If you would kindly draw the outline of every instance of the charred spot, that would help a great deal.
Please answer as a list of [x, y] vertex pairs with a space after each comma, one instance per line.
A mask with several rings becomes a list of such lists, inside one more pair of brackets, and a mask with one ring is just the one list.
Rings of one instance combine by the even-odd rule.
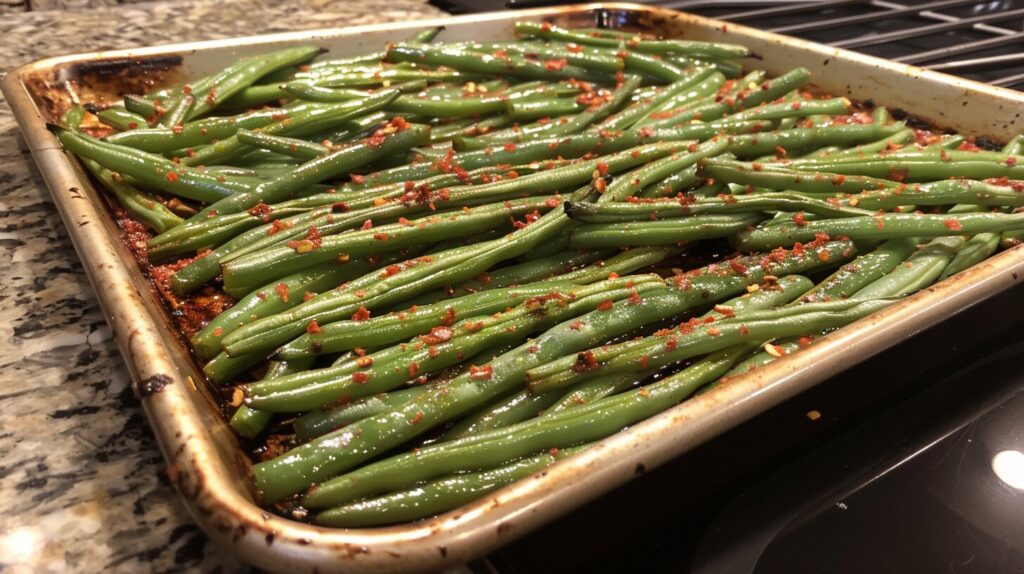
[[265, 543], [266, 541], [267, 546], [271, 546], [274, 542], [276, 537], [276, 533], [272, 532], [268, 532], [265, 538]]
[[147, 397], [155, 393], [161, 392], [166, 386], [171, 384], [173, 381], [169, 376], [162, 374], [157, 374], [140, 381], [137, 386], [138, 395], [142, 398]]
[[448, 554], [448, 550], [446, 546], [441, 546], [437, 548], [439, 552], [442, 557], [447, 557]]
[[509, 531], [513, 526], [512, 522], [508, 521], [503, 521], [497, 525], [497, 534], [502, 534]]
[[975, 145], [984, 150], [989, 151], [1000, 151], [1003, 146], [999, 143], [989, 138], [985, 137], [979, 137], [974, 140]]
[[635, 475], [641, 475], [645, 473], [646, 472], [646, 468], [644, 464], [639, 462], [636, 466], [634, 471]]

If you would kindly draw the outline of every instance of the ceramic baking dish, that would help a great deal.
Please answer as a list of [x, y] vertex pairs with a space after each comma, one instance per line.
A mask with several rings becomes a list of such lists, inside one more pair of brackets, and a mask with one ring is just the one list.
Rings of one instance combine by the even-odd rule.
[[426, 27], [445, 26], [441, 40], [485, 40], [510, 38], [516, 20], [550, 21], [563, 26], [600, 26], [641, 30], [668, 37], [735, 42], [749, 46], [762, 60], [748, 62], [776, 75], [797, 66], [807, 66], [821, 90], [911, 111], [916, 117], [960, 132], [1004, 141], [1023, 129], [1024, 94], [753, 29], [666, 10], [630, 4], [595, 4], [275, 35], [51, 58], [19, 68], [5, 76], [2, 87], [90, 278], [134, 378], [135, 386], [168, 464], [169, 474], [198, 523], [213, 537], [244, 560], [267, 570], [283, 572], [377, 572], [429, 570], [471, 559], [573, 509], [846, 368], [983, 299], [1017, 284], [1024, 269], [1024, 250], [1014, 248], [865, 319], [833, 333], [810, 348], [731, 381], [599, 443], [595, 447], [469, 505], [430, 520], [384, 528], [329, 530], [271, 515], [255, 503], [249, 474], [250, 462], [226, 424], [209, 389], [156, 294], [122, 242], [113, 218], [76, 162], [62, 151], [46, 127], [73, 101], [92, 101], [211, 73], [241, 57], [285, 46], [314, 42], [330, 50], [330, 56], [343, 56], [381, 47]]

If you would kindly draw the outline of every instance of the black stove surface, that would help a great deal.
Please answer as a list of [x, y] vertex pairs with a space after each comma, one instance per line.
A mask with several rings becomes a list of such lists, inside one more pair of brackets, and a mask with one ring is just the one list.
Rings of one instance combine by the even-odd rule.
[[[900, 573], [933, 572], [1024, 573], [1024, 287], [990, 299], [808, 391], [471, 565], [478, 572], [520, 574], [540, 572], [615, 572]], [[855, 49], [888, 58], [912, 57], [916, 53], [994, 36], [971, 28], [903, 41], [866, 45]], [[867, 22], [852, 28], [808, 28], [795, 33], [812, 40], [834, 42], [938, 21], [906, 16]], [[866, 3], [893, 5], [889, 0], [865, 0], [817, 12], [813, 17], [795, 15], [747, 20], [743, 23], [767, 29], [866, 13]], [[1024, 72], [1023, 57], [1011, 62], [952, 70], [986, 82]], [[1010, 0], [976, 3], [967, 2], [942, 12], [962, 18], [1024, 8]], [[431, 0], [443, 8], [459, 13], [503, 9], [506, 0]], [[685, 8], [711, 17], [742, 10], [735, 2], [716, 2]], [[963, 58], [1020, 54], [1017, 43], [1005, 43], [958, 57]], [[1020, 17], [997, 25], [1022, 31]]]

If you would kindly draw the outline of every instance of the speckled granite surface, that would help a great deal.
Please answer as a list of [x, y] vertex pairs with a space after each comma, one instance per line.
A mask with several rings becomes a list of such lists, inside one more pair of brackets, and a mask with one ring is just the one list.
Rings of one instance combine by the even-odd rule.
[[[165, 478], [164, 464], [129, 385], [129, 377], [85, 275], [8, 108], [0, 103], [0, 274], [0, 434], [0, 571], [13, 574], [44, 572], [242, 572], [248, 569], [209, 542], [192, 522]], [[423, 18], [440, 14], [420, 0], [271, 0], [225, 2], [160, 2], [109, 7], [70, 14], [50, 11], [25, 12], [0, 16], [0, 71], [47, 56], [88, 51], [271, 32]]]

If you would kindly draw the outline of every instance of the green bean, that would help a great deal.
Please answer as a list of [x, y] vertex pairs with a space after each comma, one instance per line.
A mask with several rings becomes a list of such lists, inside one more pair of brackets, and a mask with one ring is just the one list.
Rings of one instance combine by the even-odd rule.
[[339, 429], [347, 425], [369, 417], [374, 416], [392, 409], [420, 395], [430, 389], [428, 385], [414, 385], [402, 389], [370, 396], [353, 402], [349, 404], [325, 410], [313, 411], [296, 419], [292, 424], [298, 437], [304, 440], [309, 440]]
[[566, 393], [554, 392], [548, 394], [559, 396], [556, 402], [544, 411], [541, 416], [549, 416], [578, 406], [585, 405], [605, 397], [620, 393], [638, 385], [638, 376], [632, 373], [628, 374], [611, 375], [606, 377], [598, 377], [585, 381], [572, 387]]
[[579, 249], [594, 249], [598, 248], [667, 245], [677, 245], [687, 241], [731, 236], [763, 220], [762, 216], [750, 213], [727, 215], [700, 215], [686, 218], [643, 222], [596, 224], [588, 224], [574, 231], [571, 237], [570, 246]]
[[54, 127], [54, 132], [66, 150], [86, 159], [92, 160], [112, 171], [130, 176], [147, 186], [178, 196], [199, 201], [213, 202], [239, 191], [246, 191], [250, 186], [232, 179], [212, 176], [194, 169], [177, 165], [163, 158], [133, 149], [106, 143], [81, 133]]
[[314, 46], [303, 46], [301, 47], [289, 48], [243, 60], [225, 69], [211, 78], [209, 88], [196, 91], [195, 103], [186, 115], [186, 119], [192, 119], [203, 115], [214, 109], [226, 100], [254, 83], [260, 78], [276, 70], [305, 62], [321, 52], [321, 48]]
[[1015, 190], [1019, 188], [1017, 183], [1004, 185], [996, 183], [958, 179], [899, 186], [894, 189], [886, 189], [866, 191], [843, 198], [843, 203], [870, 210], [895, 208], [901, 205], [942, 205], [965, 204], [996, 207], [1004, 206], [1017, 207], [1024, 206], [1024, 194]]
[[563, 214], [553, 210], [525, 228], [515, 232], [508, 237], [478, 245], [449, 250], [424, 259], [408, 261], [399, 272], [382, 277], [380, 273], [373, 273], [351, 282], [345, 291], [335, 290], [321, 295], [288, 312], [265, 318], [241, 328], [224, 339], [224, 347], [232, 354], [243, 354], [277, 347], [299, 336], [313, 319], [323, 325], [352, 315], [361, 307], [367, 308], [397, 302], [444, 284], [469, 278], [482, 272], [499, 262], [520, 255], [560, 231], [569, 221]]
[[855, 240], [881, 240], [905, 237], [933, 237], [963, 235], [1024, 229], [1024, 214], [982, 213], [950, 214], [915, 214], [887, 213], [873, 216], [809, 221], [796, 221], [761, 227], [739, 233], [735, 239], [735, 246], [742, 250], [761, 250], [814, 240], [817, 234], [849, 237]]
[[343, 264], [335, 262], [326, 263], [307, 269], [264, 286], [243, 297], [231, 307], [210, 321], [207, 326], [192, 337], [191, 342], [195, 351], [200, 358], [209, 358], [221, 351], [220, 343], [221, 339], [243, 325], [267, 316], [289, 309], [302, 303], [307, 293], [314, 294], [333, 288], [346, 281], [369, 273], [376, 267], [364, 259], [356, 259]]
[[634, 124], [633, 128], [648, 127], [655, 127], [661, 123], [673, 123], [661, 121], [673, 118], [695, 103], [701, 101], [722, 89], [726, 82], [725, 76], [719, 72], [713, 72], [698, 83], [676, 94], [652, 109], [644, 116], [638, 119]]
[[[350, 101], [334, 104], [318, 104], [278, 113], [274, 122], [261, 126], [260, 131], [267, 134], [297, 137], [319, 132], [350, 122], [354, 119], [383, 108], [399, 95], [397, 90], [382, 90], [364, 99]], [[231, 136], [199, 149], [182, 160], [186, 165], [207, 165], [217, 163], [227, 163], [236, 160], [252, 148], [241, 143], [236, 136]]]
[[[260, 434], [273, 417], [273, 413], [251, 409], [245, 405], [240, 405], [230, 419], [229, 425], [242, 436], [249, 439], [254, 439]], [[312, 364], [312, 360], [301, 359], [294, 361], [275, 361], [271, 362], [263, 378], [268, 379], [282, 376], [306, 369]]]
[[222, 384], [255, 368], [264, 360], [265, 356], [254, 354], [230, 356], [223, 352], [216, 355], [203, 366], [203, 372], [209, 381], [215, 384]]
[[800, 300], [807, 302], [824, 301], [848, 298], [867, 285], [883, 277], [905, 261], [916, 250], [916, 240], [912, 238], [890, 239], [873, 250], [844, 265], [805, 294]]
[[693, 393], [696, 389], [716, 379], [748, 352], [746, 348], [711, 355], [659, 384], [614, 396], [551, 416], [446, 443], [420, 448], [415, 455], [404, 453], [319, 484], [303, 498], [303, 505], [312, 508], [328, 508], [352, 500], [404, 487], [418, 481], [448, 474], [451, 469], [480, 469], [502, 464], [543, 448], [562, 448], [606, 437], [633, 423], [666, 409]]
[[613, 181], [602, 194], [599, 203], [606, 203], [622, 201], [634, 195], [650, 184], [664, 179], [673, 174], [691, 167], [701, 160], [721, 153], [726, 147], [725, 141], [713, 139], [698, 145], [694, 143], [687, 148], [687, 153], [678, 152], [636, 169]]
[[83, 162], [89, 171], [100, 184], [117, 198], [118, 202], [129, 214], [133, 218], [143, 223], [159, 233], [172, 228], [182, 223], [183, 219], [172, 212], [157, 199], [115, 177], [113, 173], [91, 160], [86, 159]]
[[967, 239], [950, 262], [943, 270], [938, 279], [940, 281], [952, 276], [988, 258], [999, 247], [1000, 239], [1000, 233], [981, 233]]
[[[224, 101], [220, 107], [232, 110], [258, 107], [278, 102], [290, 98], [291, 94], [286, 91], [282, 83], [290, 80], [290, 78], [284, 78], [278, 82], [250, 86], [232, 96]], [[264, 76], [263, 81], [271, 82], [270, 78]]]
[[303, 335], [277, 351], [277, 355], [285, 359], [351, 350], [357, 347], [378, 347], [394, 343], [429, 331], [432, 327], [452, 321], [456, 318], [470, 317], [498, 312], [532, 298], [542, 296], [557, 288], [565, 288], [571, 284], [566, 281], [560, 281], [492, 289], [387, 314], [364, 321], [345, 320], [325, 325], [316, 333]]
[[164, 112], [163, 108], [157, 105], [157, 102], [153, 102], [139, 96], [133, 95], [126, 95], [124, 98], [124, 107], [129, 112], [142, 117], [146, 119], [147, 126], [153, 124], [158, 117]]
[[[168, 152], [207, 144], [230, 137], [240, 129], [256, 129], [277, 121], [283, 115], [289, 115], [314, 109], [312, 105], [305, 104], [270, 110], [259, 110], [228, 117], [217, 117], [188, 122], [177, 129], [164, 127], [148, 128], [143, 121], [127, 131], [107, 136], [106, 141], [150, 152]], [[134, 122], [131, 114], [125, 119], [130, 122]]]
[[560, 392], [541, 394], [535, 394], [528, 391], [520, 391], [495, 404], [461, 420], [445, 433], [439, 440], [446, 441], [476, 434], [485, 431], [508, 426], [536, 417], [546, 409], [557, 402], [562, 397]]
[[573, 286], [564, 291], [552, 287], [547, 295], [531, 299], [502, 313], [469, 317], [449, 327], [444, 325], [435, 326], [430, 332], [402, 344], [384, 349], [343, 365], [311, 371], [294, 376], [244, 386], [246, 404], [261, 410], [280, 412], [301, 412], [391, 389], [417, 379], [464, 361], [467, 357], [497, 346], [520, 344], [532, 333], [594, 309], [605, 301], [626, 299], [633, 293], [648, 293], [666, 289], [664, 283], [656, 276], [649, 276], [612, 279], [588, 286]]
[[734, 318], [716, 321], [710, 326], [667, 334], [654, 337], [656, 345], [643, 346], [604, 360], [598, 357], [601, 349], [589, 350], [588, 361], [577, 364], [590, 366], [578, 368], [574, 367], [541, 377], [533, 370], [527, 372], [529, 388], [536, 393], [544, 393], [592, 377], [636, 370], [638, 363], [646, 368], [657, 368], [697, 356], [722, 350], [737, 345], [780, 337], [793, 336], [839, 327], [877, 311], [891, 304], [891, 300], [864, 299], [858, 296], [857, 300], [806, 304], [772, 310], [747, 312]]
[[407, 41], [415, 43], [429, 43], [436, 38], [436, 36], [445, 28], [441, 27], [431, 27], [433, 28], [428, 28], [416, 33]]
[[1002, 153], [1010, 155], [1021, 155], [1024, 151], [1024, 134], [1019, 134], [1013, 137], [1002, 149]]
[[628, 129], [641, 121], [660, 106], [694, 88], [713, 74], [711, 68], [698, 68], [688, 76], [672, 83], [652, 95], [640, 98], [622, 110], [610, 116], [599, 124], [590, 127], [589, 130], [614, 129]]
[[[742, 58], [751, 54], [746, 47], [736, 44], [675, 40], [629, 40], [624, 43], [628, 49], [640, 52], [661, 55], [679, 54], [689, 56], [726, 59], [733, 58]], [[618, 38], [603, 38], [564, 29], [546, 23], [542, 24], [531, 22], [516, 22], [516, 33], [521, 36], [546, 38], [589, 46], [612, 48], [619, 48], [624, 42]]]
[[572, 219], [587, 223], [607, 223], [640, 222], [688, 217], [709, 214], [724, 214], [747, 213], [759, 211], [807, 212], [829, 217], [871, 216], [872, 212], [839, 205], [794, 193], [779, 192], [768, 194], [742, 195], [731, 195], [632, 202], [613, 202], [597, 204], [578, 203], [566, 204], [565, 209]]
[[[533, 340], [489, 362], [491, 377], [486, 382], [475, 380], [468, 373], [458, 376], [448, 384], [390, 412], [358, 422], [337, 432], [323, 436], [280, 457], [254, 465], [254, 475], [265, 502], [275, 501], [344, 471], [441, 423], [461, 415], [516, 387], [528, 369], [561, 356], [581, 350], [638, 327], [679, 313], [698, 305], [708, 304], [739, 293], [750, 283], [759, 282], [765, 273], [760, 257], [736, 259], [728, 268], [744, 269], [745, 275], [727, 271], [719, 274], [693, 273], [678, 280], [680, 288], [644, 297], [641, 304], [618, 304], [607, 310], [598, 310], [550, 329]], [[803, 255], [787, 255], [772, 263], [771, 271], [782, 274], [800, 272], [823, 265], [822, 259], [839, 259], [842, 253], [853, 251], [849, 242], [834, 242], [808, 251]]]
[[342, 234], [306, 239], [236, 258], [223, 265], [224, 287], [228, 293], [246, 293], [260, 283], [301, 270], [316, 264], [348, 256], [357, 256], [389, 252], [420, 244], [429, 243], [482, 232], [517, 217], [539, 217], [540, 211], [546, 211], [559, 204], [557, 196], [528, 198], [484, 205], [451, 214], [430, 216], [362, 230], [353, 230]]
[[781, 166], [755, 162], [747, 163], [726, 159], [710, 158], [701, 163], [698, 171], [701, 175], [726, 182], [778, 190], [793, 190], [801, 192], [818, 194], [855, 193], [862, 191], [898, 187], [897, 182], [872, 177], [843, 175], [838, 173], [828, 173], [821, 171], [810, 173]]
[[1011, 179], [1024, 179], [1024, 157], [1012, 156], [990, 152], [977, 152], [949, 150], [941, 150], [941, 154], [926, 150], [922, 151], [893, 153], [880, 158], [866, 159], [856, 157], [803, 160], [799, 159], [789, 162], [788, 168], [800, 171], [825, 171], [848, 175], [858, 175], [896, 180], [905, 182], [922, 181], [934, 181], [953, 177], [975, 179], [983, 179], [1007, 177]]
[[515, 101], [510, 101], [506, 104], [508, 116], [514, 120], [525, 120], [545, 117], [562, 116], [577, 113], [583, 110], [584, 106], [572, 98], [555, 98], [551, 99], [530, 99]]
[[240, 129], [236, 134], [241, 143], [292, 156], [305, 161], [309, 161], [330, 153], [330, 149], [320, 144], [310, 142], [301, 139], [270, 135], [244, 129]]
[[902, 124], [894, 124], [887, 126], [876, 124], [859, 125], [855, 124], [812, 128], [796, 128], [782, 131], [743, 135], [728, 136], [728, 150], [741, 158], [752, 158], [775, 152], [779, 149], [794, 153], [809, 146], [847, 146], [859, 143], [874, 141], [881, 137], [890, 135], [902, 129]]
[[261, 203], [273, 203], [287, 199], [297, 191], [318, 182], [343, 175], [376, 159], [429, 142], [429, 127], [418, 124], [409, 124], [401, 128], [397, 127], [389, 133], [382, 133], [380, 138], [372, 137], [356, 144], [344, 147], [324, 156], [308, 161], [297, 168], [260, 185], [248, 193], [235, 195], [214, 203], [192, 218], [201, 222], [209, 213], [223, 214], [240, 212]]
[[964, 237], [939, 237], [931, 241], [912, 255], [901, 265], [891, 272], [856, 292], [853, 298], [860, 300], [876, 297], [894, 297], [911, 293], [932, 284], [953, 259], [957, 251], [964, 242]]
[[147, 122], [145, 118], [120, 107], [112, 107], [102, 110], [86, 107], [87, 110], [97, 116], [100, 122], [122, 131], [133, 130], [147, 126]]
[[[698, 326], [730, 319], [738, 314], [745, 318], [749, 312], [769, 310], [790, 303], [814, 285], [810, 280], [800, 275], [788, 275], [776, 281], [766, 282], [763, 289], [759, 288], [715, 306], [705, 314], [682, 323], [677, 331], [688, 335]], [[628, 372], [638, 379], [657, 372], [657, 368], [648, 368], [649, 354], [657, 353], [663, 345], [669, 352], [675, 347], [665, 344], [665, 336], [670, 336], [674, 346], [675, 336], [672, 328], [656, 332], [653, 336], [636, 338], [612, 345], [604, 345], [598, 350], [591, 350], [590, 355], [593, 359], [587, 368], [597, 365], [596, 361], [605, 362], [624, 355], [635, 356], [642, 353], [637, 359], [640, 368]], [[565, 376], [567, 371], [578, 370], [580, 356], [568, 355], [529, 370], [530, 379], [537, 380]], [[619, 376], [618, 372], [607, 376]]]
[[614, 75], [585, 69], [572, 65], [551, 66], [513, 54], [507, 54], [501, 57], [479, 54], [459, 48], [428, 46], [394, 45], [387, 51], [386, 60], [392, 62], [406, 62], [449, 67], [463, 72], [514, 76], [528, 79], [547, 80], [553, 78], [574, 79], [607, 83], [614, 83]]
[[317, 515], [315, 519], [318, 524], [338, 527], [379, 525], [410, 521], [451, 510], [541, 470], [560, 459], [578, 452], [587, 446], [553, 451], [527, 458], [499, 467], [476, 473], [465, 473], [439, 479], [406, 491], [394, 492], [375, 499], [361, 501], [327, 510]]
[[195, 104], [195, 98], [189, 94], [183, 94], [168, 110], [164, 116], [160, 118], [159, 123], [161, 126], [168, 127], [181, 125]]

